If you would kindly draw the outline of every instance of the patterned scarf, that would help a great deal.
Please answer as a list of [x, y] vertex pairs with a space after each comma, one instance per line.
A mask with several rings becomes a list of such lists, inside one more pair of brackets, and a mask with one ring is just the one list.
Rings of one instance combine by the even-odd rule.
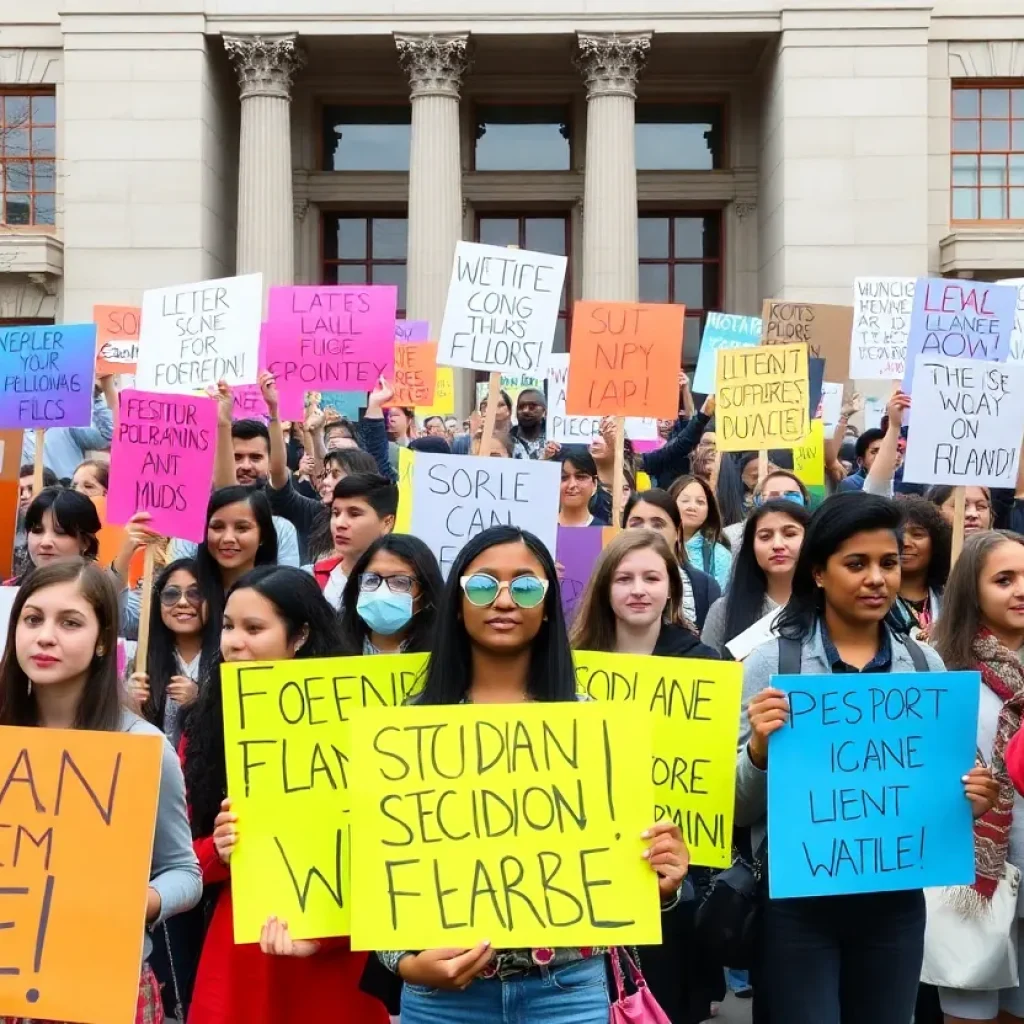
[[1020, 727], [1024, 708], [1024, 668], [1016, 654], [1008, 649], [984, 626], [973, 640], [972, 650], [983, 682], [1002, 702], [990, 764], [993, 775], [999, 784], [999, 799], [990, 811], [974, 822], [976, 880], [972, 888], [984, 900], [990, 900], [1003, 877], [1007, 855], [1012, 821], [1015, 792], [1006, 770], [1005, 753], [1007, 744]]

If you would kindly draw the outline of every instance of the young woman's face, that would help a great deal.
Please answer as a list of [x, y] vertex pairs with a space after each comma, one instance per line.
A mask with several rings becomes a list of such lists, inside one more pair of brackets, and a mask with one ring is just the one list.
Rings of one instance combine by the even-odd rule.
[[333, 494], [336, 484], [346, 477], [345, 470], [336, 462], [331, 461], [326, 467], [324, 475], [319, 484], [319, 492], [321, 499], [325, 505], [329, 505], [333, 499]]
[[658, 506], [640, 500], [633, 507], [626, 522], [626, 529], [651, 529], [661, 534], [666, 540], [671, 550], [675, 551], [678, 538], [675, 525], [667, 513]]
[[224, 660], [230, 662], [287, 660], [294, 656], [302, 641], [302, 636], [289, 642], [286, 625], [273, 603], [252, 588], [246, 588], [233, 591], [225, 606], [221, 637], [221, 653]]
[[96, 467], [89, 465], [79, 466], [76, 470], [72, 479], [72, 489], [78, 492], [91, 497], [101, 497], [106, 495], [107, 490], [98, 478]]
[[[506, 654], [519, 653], [533, 642], [540, 631], [546, 612], [546, 599], [534, 608], [520, 608], [514, 602], [507, 587], [502, 587], [493, 605], [486, 607], [474, 606], [463, 594], [461, 606], [463, 622], [471, 644], [485, 651]], [[529, 575], [545, 581], [547, 577], [540, 562], [523, 542], [514, 542], [494, 546], [483, 552], [467, 566], [463, 575], [486, 574], [501, 582], [510, 583], [519, 577]]]
[[924, 572], [928, 569], [932, 555], [932, 544], [931, 535], [925, 527], [912, 521], [906, 524], [903, 537], [903, 548], [901, 558], [902, 569], [906, 572]]
[[380, 550], [372, 557], [363, 574], [375, 574], [383, 578], [380, 588], [388, 588], [388, 577], [408, 577], [412, 582], [411, 591], [401, 591], [411, 593], [413, 597], [413, 613], [417, 613], [422, 605], [422, 585], [415, 568], [412, 564], [394, 553], [386, 550]]
[[596, 479], [574, 465], [568, 461], [564, 461], [561, 467], [561, 483], [560, 487], [561, 505], [562, 509], [580, 509], [586, 507], [596, 491]]
[[761, 489], [761, 502], [772, 500], [789, 500], [797, 504], [804, 505], [803, 493], [794, 479], [788, 476], [769, 474], [765, 479]]
[[171, 574], [159, 596], [161, 620], [168, 630], [177, 635], [194, 635], [201, 632], [207, 616], [207, 605], [200, 592], [195, 576], [187, 570], [180, 569]]
[[884, 529], [856, 533], [839, 546], [823, 568], [815, 571], [816, 582], [823, 588], [827, 604], [844, 619], [864, 623], [881, 621], [889, 610], [898, 592], [901, 578], [899, 549], [896, 537], [892, 531]]
[[983, 623], [999, 635], [1024, 632], [1024, 545], [1014, 541], [1005, 541], [991, 550], [984, 562], [978, 583], [980, 611]]
[[403, 409], [396, 407], [392, 407], [388, 412], [388, 425], [389, 429], [395, 436], [404, 437], [408, 432], [410, 421]]
[[31, 596], [23, 608], [15, 630], [16, 659], [34, 687], [66, 683], [86, 675], [96, 655], [100, 626], [94, 609], [82, 594], [78, 582], [68, 582], [46, 587]]
[[703, 488], [698, 482], [690, 482], [678, 495], [676, 501], [684, 527], [694, 530], [698, 530], [703, 527], [707, 519], [709, 510], [707, 498]]
[[756, 486], [758, 478], [758, 459], [751, 458], [745, 465], [741, 473], [742, 483], [747, 491], [753, 491]]
[[654, 550], [650, 548], [631, 552], [620, 563], [611, 578], [610, 602], [614, 615], [625, 624], [637, 627], [647, 627], [662, 620], [670, 595], [670, 583], [665, 562]]
[[[966, 491], [964, 526], [964, 533], [967, 535], [992, 528], [992, 515], [990, 499], [988, 494], [983, 488], [976, 486], [967, 486]], [[946, 500], [940, 508], [943, 517], [952, 527], [955, 517], [955, 490]]]
[[34, 566], [40, 566], [82, 555], [86, 549], [85, 541], [64, 532], [54, 518], [51, 509], [46, 509], [37, 528], [28, 534], [27, 543], [30, 558]]
[[235, 569], [254, 566], [260, 542], [260, 531], [251, 507], [247, 502], [236, 502], [222, 507], [213, 514], [207, 525], [207, 544], [212, 557], [223, 569]]
[[771, 512], [762, 516], [758, 522], [754, 537], [753, 551], [758, 565], [767, 576], [775, 575], [784, 576], [793, 572], [798, 558], [804, 535], [804, 529], [802, 525], [780, 512]]

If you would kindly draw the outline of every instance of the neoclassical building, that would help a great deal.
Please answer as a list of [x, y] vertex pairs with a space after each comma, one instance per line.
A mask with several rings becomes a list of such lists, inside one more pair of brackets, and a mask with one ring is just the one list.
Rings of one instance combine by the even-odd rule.
[[[857, 274], [1024, 276], [1024, 4], [1019, 0], [0, 0], [2, 207], [0, 211], [0, 319], [88, 320], [94, 303], [137, 303], [144, 288], [260, 270], [268, 283], [394, 282], [404, 315], [439, 324], [455, 240], [463, 238], [565, 253], [570, 262], [557, 345], [566, 343], [573, 300], [584, 296], [686, 303], [685, 363], [695, 360], [702, 317], [710, 309], [755, 313], [766, 296], [849, 303]], [[469, 374], [459, 374], [460, 405], [469, 401]]]

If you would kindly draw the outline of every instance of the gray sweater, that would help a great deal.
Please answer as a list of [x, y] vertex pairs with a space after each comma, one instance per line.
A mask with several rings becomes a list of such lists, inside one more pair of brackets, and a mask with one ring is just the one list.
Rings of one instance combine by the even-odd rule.
[[[725, 632], [728, 595], [723, 595], [712, 604], [701, 632], [701, 641], [716, 650], [721, 654], [726, 655], [725, 647], [726, 639]], [[761, 617], [780, 607], [772, 599], [766, 596], [762, 605]]]

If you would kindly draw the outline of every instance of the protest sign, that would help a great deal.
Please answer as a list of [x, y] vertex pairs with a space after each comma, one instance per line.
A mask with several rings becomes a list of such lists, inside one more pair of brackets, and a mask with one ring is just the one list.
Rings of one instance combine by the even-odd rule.
[[782, 609], [777, 607], [764, 615], [756, 622], [724, 645], [736, 662], [742, 662], [758, 647], [777, 637], [774, 628]]
[[[570, 358], [568, 354], [555, 353], [550, 356], [547, 374], [548, 392], [547, 439], [560, 444], [587, 444], [600, 435], [601, 416], [569, 416], [566, 411]], [[657, 418], [625, 417], [626, 436], [635, 442], [654, 442], [659, 441]], [[635, 450], [643, 450], [635, 443]]]
[[432, 342], [395, 343], [394, 354], [395, 369], [393, 385], [394, 395], [388, 406], [416, 407], [430, 405], [434, 396], [437, 370], [437, 342]]
[[399, 498], [394, 533], [407, 534], [412, 532], [412, 483], [414, 470], [415, 452], [407, 447], [400, 446], [398, 450], [398, 490]]
[[455, 456], [418, 452], [413, 480], [413, 506], [416, 512], [419, 535], [434, 553], [446, 578], [457, 553], [470, 538], [492, 526], [511, 525], [536, 534], [552, 553], [556, 550], [560, 481], [560, 464], [545, 461], [515, 460], [473, 456]]
[[854, 282], [854, 309], [853, 332], [850, 351], [850, 378], [857, 380], [902, 380], [905, 370], [906, 354], [916, 279], [903, 277], [857, 277]]
[[808, 406], [808, 347], [805, 343], [745, 349], [719, 349], [716, 386], [716, 433], [718, 449], [723, 452], [796, 447], [806, 436], [809, 429]]
[[456, 247], [439, 342], [438, 364], [494, 372], [541, 374], [551, 352], [567, 263], [565, 256], [458, 241]]
[[438, 366], [436, 370], [434, 396], [433, 403], [419, 406], [415, 410], [422, 420], [430, 416], [449, 416], [455, 414], [454, 374], [451, 367]]
[[413, 706], [397, 709], [368, 709], [357, 716], [353, 736], [353, 762], [360, 765], [360, 785], [353, 793], [353, 889], [360, 894], [352, 909], [353, 949], [429, 949], [472, 946], [487, 938], [496, 949], [660, 943], [661, 925], [655, 876], [643, 857], [642, 832], [651, 825], [652, 787], [650, 783], [651, 718], [637, 710], [589, 702]]
[[174, 395], [128, 390], [120, 394], [120, 414], [111, 447], [110, 485], [107, 497], [108, 518], [111, 523], [124, 524], [138, 511], [150, 512], [152, 519], [148, 525], [158, 533], [200, 543], [206, 538], [206, 510], [214, 466], [217, 426], [217, 404], [213, 398]]
[[818, 416], [824, 385], [824, 360], [816, 358], [808, 358], [808, 412], [810, 419], [814, 419]]
[[141, 318], [141, 306], [93, 305], [93, 318], [97, 328], [97, 354], [96, 371], [97, 375], [116, 374], [135, 374]]
[[825, 456], [824, 437], [824, 427], [821, 419], [812, 419], [806, 439], [793, 448], [793, 469], [796, 476], [808, 487], [824, 487], [824, 460]]
[[788, 694], [791, 711], [788, 723], [771, 737], [768, 779], [769, 891], [773, 899], [890, 891], [975, 882], [971, 806], [964, 794], [962, 776], [974, 766], [980, 683], [977, 672], [919, 674], [774, 676], [771, 683]]
[[1014, 278], [997, 281], [996, 284], [1017, 288], [1017, 300], [1015, 309], [1014, 326], [1011, 334], [1009, 362], [1024, 362], [1024, 278]]
[[229, 386], [257, 383], [263, 301], [261, 273], [150, 290], [143, 292], [142, 316], [135, 384], [141, 391], [186, 394], [214, 385], [223, 379]]
[[887, 401], [883, 398], [876, 396], [866, 396], [864, 400], [864, 429], [880, 429], [883, 417], [886, 415], [887, 405]]
[[0, 580], [10, 579], [13, 574], [13, 552], [19, 517], [20, 472], [24, 433], [19, 430], [0, 430]]
[[729, 662], [576, 651], [574, 657], [578, 689], [598, 702], [626, 703], [649, 712], [655, 718], [651, 775], [654, 788], [654, 821], [668, 820], [680, 827], [693, 865], [723, 868], [732, 864], [732, 848], [736, 758], [739, 729], [743, 671], [741, 664]]
[[[835, 383], [823, 382], [822, 389], [819, 418], [822, 419], [826, 436], [832, 437], [837, 427], [842, 410], [844, 386], [842, 383]], [[871, 398], [865, 400], [866, 407], [870, 404]]]
[[0, 733], [0, 891], [3, 895], [0, 930], [0, 1016], [98, 1024], [135, 1021], [164, 738], [157, 736], [86, 730], [2, 727]]
[[685, 306], [669, 304], [609, 303], [587, 301], [575, 303], [571, 343], [571, 374], [568, 384], [566, 408], [570, 415], [629, 416], [676, 419], [679, 408], [679, 378]]
[[232, 420], [256, 418], [269, 418], [269, 410], [262, 395], [262, 391], [258, 384], [238, 386], [232, 389]]
[[[519, 396], [524, 390], [533, 389], [538, 390], [544, 393], [545, 389], [544, 371], [537, 375], [522, 373], [500, 374], [500, 389], [508, 395], [511, 401], [512, 421], [516, 421], [517, 402]], [[477, 409], [488, 397], [489, 381], [477, 381], [476, 386], [476, 399]], [[549, 358], [549, 366], [551, 359], [555, 359], [557, 355], [553, 354]]]
[[916, 281], [907, 350], [906, 368], [903, 378], [903, 390], [910, 394], [914, 373], [914, 362], [920, 356], [931, 358], [959, 358], [991, 362], [1004, 362], [1008, 359], [1018, 292], [1012, 287], [959, 279], [921, 279]]
[[690, 388], [694, 394], [710, 395], [714, 393], [717, 351], [721, 349], [756, 346], [760, 344], [762, 329], [762, 318], [709, 311], [705, 324], [696, 368]]
[[[115, 524], [108, 520], [107, 496], [94, 496], [90, 498], [96, 508], [101, 523], [101, 527], [97, 535], [98, 550], [96, 560], [101, 565], [110, 565], [119, 554], [123, 545], [126, 532], [124, 526]], [[129, 562], [127, 580], [129, 587], [135, 587], [143, 576], [145, 548], [139, 548], [135, 552]]]
[[557, 526], [556, 560], [563, 568], [563, 574], [560, 580], [560, 593], [564, 617], [567, 623], [571, 622], [590, 577], [595, 563], [602, 549], [617, 532], [612, 527], [573, 527]]
[[96, 344], [96, 325], [91, 324], [0, 327], [0, 428], [89, 427], [92, 421], [93, 390]]
[[412, 342], [427, 341], [429, 336], [429, 322], [422, 320], [395, 320], [395, 342]]
[[914, 383], [914, 415], [908, 438], [904, 476], [907, 482], [927, 484], [974, 485], [1015, 488], [1021, 440], [1024, 435], [1024, 364], [993, 365], [966, 359], [948, 359], [917, 356]]
[[228, 790], [234, 811], [245, 824], [231, 862], [235, 942], [257, 942], [264, 924], [271, 914], [287, 921], [293, 938], [316, 938], [348, 934], [350, 914], [348, 815], [351, 797], [350, 785], [356, 771], [352, 756], [351, 719], [357, 707], [399, 705], [419, 688], [428, 656], [414, 654], [302, 660], [270, 663], [225, 663], [221, 669]]
[[826, 379], [844, 381], [849, 377], [850, 345], [853, 323], [853, 307], [847, 306], [774, 300], [764, 300], [762, 312], [762, 345], [782, 345], [796, 343], [806, 343], [810, 357], [826, 359]]
[[321, 393], [322, 408], [326, 411], [332, 410], [342, 417], [357, 422], [368, 403], [368, 395], [360, 392], [347, 392], [325, 391]]

